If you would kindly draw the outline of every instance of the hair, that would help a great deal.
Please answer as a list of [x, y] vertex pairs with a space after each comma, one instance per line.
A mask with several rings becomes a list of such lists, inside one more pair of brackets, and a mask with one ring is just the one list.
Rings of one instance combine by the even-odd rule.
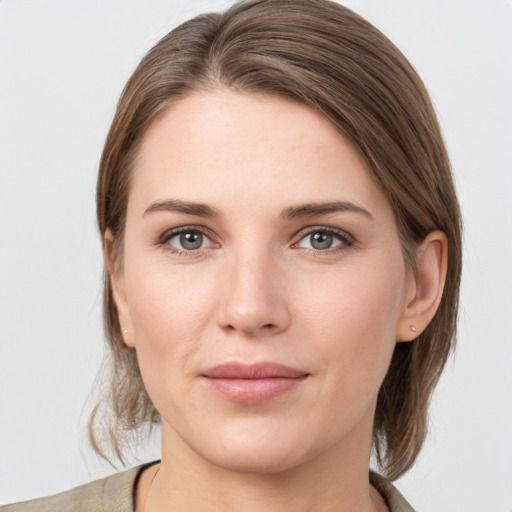
[[[194, 92], [209, 92], [222, 87], [234, 91], [272, 95], [304, 104], [325, 116], [351, 141], [365, 160], [369, 171], [387, 197], [394, 211], [406, 266], [414, 270], [416, 248], [432, 230], [443, 230], [448, 240], [448, 268], [443, 296], [437, 312], [427, 328], [413, 342], [396, 344], [389, 369], [379, 392], [374, 423], [373, 444], [379, 467], [390, 480], [410, 469], [426, 438], [429, 400], [455, 342], [462, 259], [461, 220], [448, 157], [434, 109], [422, 81], [404, 55], [374, 26], [347, 8], [328, 0], [250, 0], [237, 3], [224, 12], [200, 15], [180, 25], [159, 41], [144, 57], [129, 80], [122, 94], [102, 153], [97, 184], [97, 217], [101, 237], [110, 229], [114, 237], [114, 258], [120, 269], [130, 180], [135, 160], [147, 129], [169, 106]], [[94, 410], [89, 423], [89, 434], [94, 449], [105, 458], [107, 445], [122, 463], [127, 440], [142, 427], [158, 423], [160, 418], [144, 387], [134, 349], [126, 346], [123, 340], [108, 274], [104, 272], [104, 321], [111, 366], [109, 391]]]

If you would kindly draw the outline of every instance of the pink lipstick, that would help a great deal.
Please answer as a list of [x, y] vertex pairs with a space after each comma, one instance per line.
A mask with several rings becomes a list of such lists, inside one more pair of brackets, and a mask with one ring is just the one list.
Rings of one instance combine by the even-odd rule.
[[234, 362], [230, 362], [213, 367], [203, 372], [201, 376], [213, 391], [227, 400], [240, 404], [253, 405], [263, 403], [298, 387], [309, 376], [306, 372], [275, 363], [265, 362], [248, 365]]

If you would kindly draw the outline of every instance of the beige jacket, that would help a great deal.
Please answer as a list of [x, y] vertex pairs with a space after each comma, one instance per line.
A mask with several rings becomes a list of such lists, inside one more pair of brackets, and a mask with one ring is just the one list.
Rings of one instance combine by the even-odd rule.
[[[56, 495], [9, 505], [0, 506], [0, 512], [134, 512], [134, 489], [138, 478], [142, 471], [151, 464], [141, 466], [86, 484]], [[370, 480], [373, 486], [379, 491], [386, 501], [391, 512], [415, 512], [412, 508], [393, 485], [375, 473], [370, 473]]]

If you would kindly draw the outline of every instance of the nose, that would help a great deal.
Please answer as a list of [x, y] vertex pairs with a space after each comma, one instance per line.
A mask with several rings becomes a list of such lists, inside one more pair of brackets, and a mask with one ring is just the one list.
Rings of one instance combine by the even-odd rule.
[[262, 337], [280, 333], [287, 329], [290, 323], [290, 316], [287, 298], [286, 285], [283, 281], [283, 274], [276, 263], [269, 254], [261, 254], [239, 255], [227, 261], [220, 277], [221, 281], [222, 298], [218, 310], [218, 321], [222, 329], [226, 331], [237, 332], [249, 337]]

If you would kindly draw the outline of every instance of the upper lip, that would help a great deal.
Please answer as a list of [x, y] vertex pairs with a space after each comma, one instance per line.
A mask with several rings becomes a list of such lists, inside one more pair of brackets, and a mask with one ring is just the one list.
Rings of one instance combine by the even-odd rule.
[[252, 364], [247, 364], [236, 362], [227, 362], [210, 368], [201, 373], [201, 375], [209, 378], [228, 379], [253, 379], [276, 378], [295, 378], [307, 376], [309, 374], [301, 370], [286, 366], [278, 363], [268, 362], [263, 362]]

